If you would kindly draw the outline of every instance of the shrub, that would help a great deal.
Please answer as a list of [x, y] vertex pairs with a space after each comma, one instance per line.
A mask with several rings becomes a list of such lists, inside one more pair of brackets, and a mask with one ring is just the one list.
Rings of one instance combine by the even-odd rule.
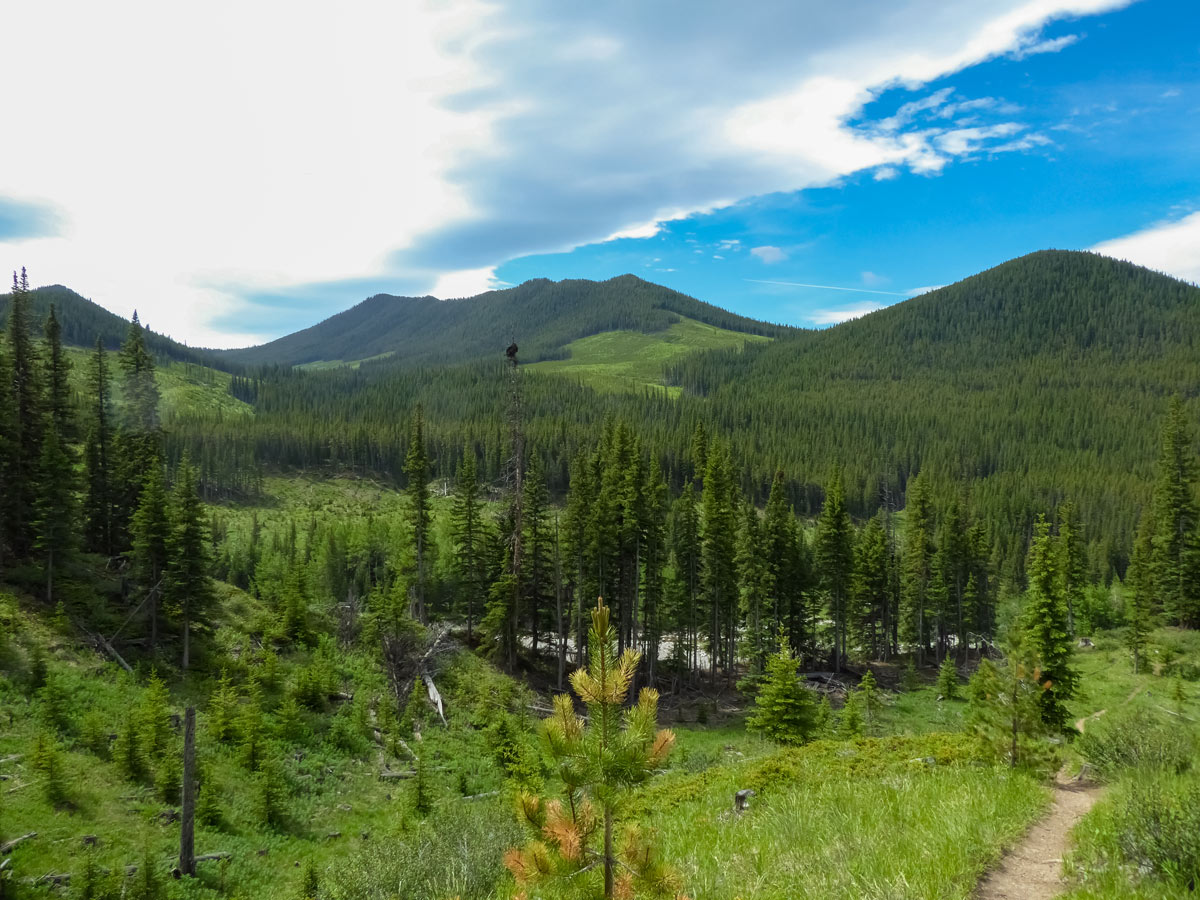
[[167, 749], [171, 737], [170, 720], [169, 696], [166, 686], [158, 674], [152, 672], [138, 708], [141, 745], [145, 752], [156, 758], [162, 755]]
[[93, 709], [86, 713], [80, 723], [80, 740], [82, 744], [89, 752], [102, 759], [108, 759], [110, 755], [109, 722], [106, 716], [97, 710]]
[[1116, 714], [1093, 722], [1076, 743], [1079, 751], [1103, 777], [1111, 777], [1129, 769], [1154, 770], [1172, 773], [1181, 773], [1189, 769], [1197, 751], [1195, 737], [1186, 730], [1145, 710], [1136, 710]]
[[278, 829], [285, 825], [288, 791], [284, 773], [281, 766], [276, 760], [264, 760], [256, 777], [254, 788], [255, 814], [259, 822], [268, 827]]
[[182, 762], [178, 753], [168, 753], [163, 755], [156, 768], [155, 777], [155, 789], [159, 796], [165, 803], [174, 804], [181, 802], [182, 780]]
[[1128, 862], [1143, 869], [1148, 868], [1174, 884], [1185, 884], [1200, 876], [1200, 778], [1194, 775], [1180, 776], [1157, 773], [1139, 776], [1119, 788], [1114, 799], [1113, 816], [1117, 843], [1121, 853]]
[[114, 758], [120, 770], [125, 777], [134, 782], [142, 782], [146, 777], [146, 762], [142, 752], [137, 724], [132, 718], [128, 718], [123, 724], [119, 731], [114, 751]]
[[36, 738], [31, 757], [32, 768], [41, 776], [43, 792], [47, 802], [56, 807], [65, 805], [67, 801], [67, 781], [60, 750], [54, 735], [42, 731]]
[[43, 724], [61, 734], [65, 734], [69, 728], [70, 720], [68, 695], [59, 677], [51, 673], [43, 677], [43, 685], [37, 692], [38, 714]]

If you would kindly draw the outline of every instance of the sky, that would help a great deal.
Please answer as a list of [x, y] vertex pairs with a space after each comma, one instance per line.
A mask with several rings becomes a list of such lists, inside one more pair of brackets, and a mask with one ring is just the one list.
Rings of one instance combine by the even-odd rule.
[[1185, 0], [760, 0], [745, 4], [699, 0], [620, 0], [588, 5], [548, 0], [466, 0], [459, 2], [212, 0], [204, 4], [46, 0], [8, 7], [0, 86], [7, 127], [0, 145], [0, 271], [27, 267], [32, 285], [59, 284], [194, 346], [245, 346], [303, 328], [377, 293], [460, 297], [538, 277], [603, 279], [628, 272], [744, 314], [806, 327], [829, 326], [1041, 248], [1091, 249], [1200, 283], [1200, 2]]

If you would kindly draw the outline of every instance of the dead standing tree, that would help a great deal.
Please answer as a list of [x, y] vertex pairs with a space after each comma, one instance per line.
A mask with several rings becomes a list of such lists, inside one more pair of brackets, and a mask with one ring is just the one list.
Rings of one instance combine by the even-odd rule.
[[514, 340], [505, 351], [508, 364], [509, 390], [507, 415], [510, 433], [510, 455], [506, 464], [505, 481], [510, 492], [509, 521], [512, 530], [510, 538], [511, 592], [508, 627], [509, 637], [504, 652], [504, 666], [509, 673], [515, 671], [517, 664], [517, 641], [522, 583], [523, 539], [523, 508], [525, 449], [525, 437], [523, 423], [523, 395], [517, 345]]

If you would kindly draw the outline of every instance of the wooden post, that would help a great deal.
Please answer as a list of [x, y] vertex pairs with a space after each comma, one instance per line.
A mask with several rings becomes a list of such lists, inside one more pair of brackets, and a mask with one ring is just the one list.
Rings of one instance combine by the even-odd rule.
[[186, 707], [184, 733], [183, 775], [180, 852], [179, 865], [180, 872], [184, 875], [195, 877], [196, 863], [194, 851], [195, 775], [195, 732], [196, 714], [195, 707]]

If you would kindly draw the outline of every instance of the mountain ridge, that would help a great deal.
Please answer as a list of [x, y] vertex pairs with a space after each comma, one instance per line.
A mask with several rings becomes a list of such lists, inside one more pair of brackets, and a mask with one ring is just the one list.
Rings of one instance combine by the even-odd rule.
[[[379, 293], [310, 327], [255, 347], [218, 351], [220, 358], [243, 365], [298, 365], [332, 359], [364, 359], [391, 352], [390, 364], [466, 362], [492, 355], [512, 338], [520, 344], [523, 359], [532, 362], [563, 357], [563, 347], [572, 341], [608, 331], [627, 330], [652, 333], [664, 330], [683, 317], [732, 331], [775, 338], [799, 330], [749, 318], [628, 274], [601, 281], [532, 279], [514, 287], [464, 298], [442, 300], [429, 296], [408, 298]], [[529, 334], [530, 323], [537, 323], [537, 333]]]

